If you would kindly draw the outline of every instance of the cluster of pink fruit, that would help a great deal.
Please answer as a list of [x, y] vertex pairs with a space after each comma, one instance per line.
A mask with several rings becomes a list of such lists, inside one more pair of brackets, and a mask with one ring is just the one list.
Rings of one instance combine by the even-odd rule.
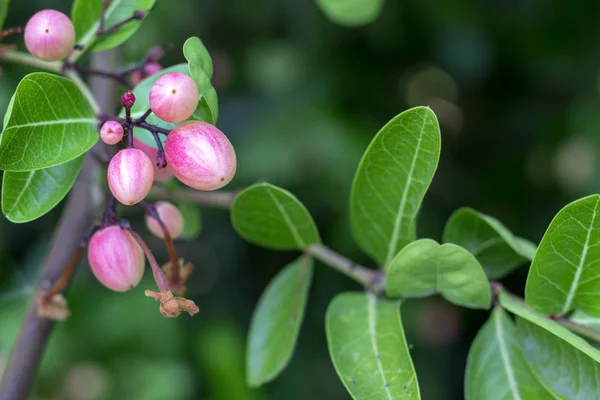
[[[187, 121], [197, 109], [200, 97], [197, 85], [189, 76], [178, 72], [166, 73], [156, 80], [149, 93], [150, 110], [161, 120], [179, 125], [167, 133], [164, 149], [157, 139], [158, 149], [133, 137], [134, 124], [130, 116], [130, 111], [136, 100], [132, 92], [127, 92], [122, 96], [121, 101], [126, 111], [127, 119], [106, 120], [100, 130], [100, 138], [108, 145], [118, 145], [127, 136], [127, 144], [111, 158], [107, 171], [108, 186], [116, 199], [124, 205], [133, 205], [139, 203], [148, 195], [154, 182], [163, 182], [175, 176], [181, 182], [195, 189], [207, 191], [219, 189], [230, 182], [236, 172], [236, 158], [234, 149], [225, 135], [213, 125], [200, 121]], [[136, 286], [141, 279], [144, 268], [144, 252], [131, 233], [115, 225], [106, 225], [92, 236], [88, 250], [89, 263], [97, 279], [112, 290], [124, 291]], [[26, 47], [33, 56], [45, 61], [60, 61], [70, 56], [75, 46], [75, 31], [72, 23], [66, 15], [54, 10], [42, 10], [34, 15], [27, 23], [24, 34]], [[153, 206], [160, 221], [151, 216], [145, 217], [148, 230], [162, 238], [166, 232], [173, 239], [182, 233], [184, 221], [182, 215], [174, 205], [166, 202], [159, 202]], [[141, 78], [159, 72], [161, 65], [150, 63], [131, 77], [135, 85]]]

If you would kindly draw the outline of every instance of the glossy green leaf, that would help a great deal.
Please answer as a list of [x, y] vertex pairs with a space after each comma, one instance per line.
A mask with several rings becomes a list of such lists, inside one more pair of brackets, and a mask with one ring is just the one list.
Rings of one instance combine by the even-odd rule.
[[[94, 51], [101, 51], [113, 48], [121, 44], [134, 34], [143, 21], [132, 21], [125, 24], [114, 31], [108, 34], [98, 37], [96, 35], [100, 25], [100, 18], [102, 10], [102, 0], [75, 0], [72, 7], [71, 16], [75, 29], [77, 42], [85, 47], [91, 45]], [[105, 15], [105, 23], [104, 27], [108, 28], [133, 16], [134, 12], [138, 10], [148, 11], [155, 5], [155, 0], [111, 0]]]
[[10, 5], [10, 0], [0, 0], [0, 30], [4, 25], [4, 24], [8, 11], [9, 3]]
[[84, 155], [65, 163], [49, 168], [23, 172], [6, 171], [3, 175], [1, 201], [2, 211], [10, 221], [17, 223], [28, 222], [38, 218], [51, 210], [67, 195], [75, 181], [84, 160]]
[[487, 278], [481, 266], [475, 257], [465, 249], [459, 246], [449, 243], [441, 245], [430, 239], [420, 239], [405, 246], [390, 263], [388, 270], [386, 282], [386, 293], [392, 297], [422, 297], [437, 293], [453, 303], [470, 308], [489, 308], [491, 303], [491, 289]]
[[371, 256], [382, 266], [387, 266], [395, 255], [408, 243], [416, 238], [416, 215], [437, 167], [441, 144], [440, 129], [434, 113], [428, 107], [416, 107], [398, 115], [382, 128], [372, 141], [362, 158], [355, 176], [352, 188], [350, 212], [352, 232], [357, 242], [364, 251]]
[[10, 117], [3, 131], [0, 144], [0, 169], [11, 171], [27, 171], [51, 167], [70, 161], [87, 152], [98, 140], [97, 122], [93, 111], [76, 85], [67, 79], [47, 73], [33, 73], [24, 77], [17, 87]]
[[490, 279], [496, 279], [500, 278], [528, 260], [532, 260], [536, 249], [535, 245], [527, 240], [515, 236], [501, 223], [496, 219], [469, 208], [461, 208], [452, 214], [445, 226], [443, 238], [444, 242], [457, 244], [469, 250], [479, 261]]
[[600, 366], [597, 361], [587, 355], [552, 333], [525, 319], [517, 318], [517, 323], [519, 342], [521, 348], [533, 373], [546, 388], [551, 392], [552, 396], [542, 397], [525, 397], [530, 398], [587, 399], [597, 399], [600, 395]]
[[[207, 63], [206, 56], [202, 54], [205, 49], [201, 42], [193, 40], [192, 38], [185, 42], [187, 49], [184, 45], [184, 55], [188, 63], [189, 73], [192, 78], [197, 84], [200, 96], [200, 101], [197, 109], [193, 116], [195, 119], [199, 119], [215, 125], [218, 118], [218, 96], [211, 82], [211, 76], [207, 71]], [[212, 72], [212, 60], [210, 71]]]
[[253, 185], [239, 193], [232, 204], [231, 215], [232, 224], [238, 233], [247, 240], [258, 245], [275, 249], [290, 249], [302, 250], [312, 244], [320, 244], [319, 234], [313, 219], [302, 203], [293, 195], [287, 191], [267, 183]]
[[480, 330], [472, 344], [468, 356], [465, 377], [465, 400], [510, 400], [543, 399], [552, 398], [547, 391], [538, 381], [529, 368], [527, 361], [518, 342], [517, 330], [512, 320], [500, 307], [495, 307], [489, 319]]
[[593, 316], [600, 317], [600, 214], [600, 195], [595, 194], [568, 204], [555, 216], [543, 237], [533, 260], [526, 283], [525, 296], [526, 303], [533, 308], [545, 314], [564, 314], [574, 309], [579, 309]]
[[381, 13], [384, 4], [384, 0], [317, 0], [317, 3], [328, 18], [335, 23], [346, 26], [359, 26], [368, 24], [374, 21]]
[[197, 204], [188, 202], [178, 202], [177, 207], [183, 216], [184, 222], [183, 231], [177, 239], [189, 240], [193, 240], [197, 238], [200, 234], [202, 229], [202, 218], [200, 209]]
[[505, 292], [501, 292], [499, 296], [499, 300], [502, 307], [524, 319], [529, 321], [559, 338], [578, 350], [597, 363], [600, 363], [600, 351], [593, 347], [589, 343], [566, 328], [536, 311], [530, 308], [526, 305]]
[[418, 400], [420, 396], [417, 378], [405, 338], [399, 309], [400, 301], [379, 300], [369, 293], [342, 293], [335, 297], [328, 307], [326, 315], [326, 332], [329, 351], [335, 368], [343, 384], [354, 399], [361, 400], [369, 399]]
[[252, 318], [248, 339], [247, 358], [247, 381], [249, 386], [256, 387], [273, 380], [288, 364], [292, 356], [303, 319], [308, 293], [312, 279], [313, 265], [312, 258], [304, 256], [285, 267], [271, 282], [262, 294]]
[[569, 317], [570, 320], [581, 325], [594, 329], [600, 332], [600, 318], [591, 316], [579, 310], [575, 310]]
[[[6, 127], [10, 118], [14, 104], [15, 94], [13, 93], [9, 102], [6, 110], [4, 115], [3, 122], [3, 127]], [[1, 142], [1, 138], [0, 140]]]
[[207, 78], [212, 78], [213, 72], [213, 65], [211, 57], [208, 51], [201, 40], [197, 37], [189, 37], [184, 44], [183, 49], [184, 56], [189, 62], [199, 66], [205, 73], [209, 77]]

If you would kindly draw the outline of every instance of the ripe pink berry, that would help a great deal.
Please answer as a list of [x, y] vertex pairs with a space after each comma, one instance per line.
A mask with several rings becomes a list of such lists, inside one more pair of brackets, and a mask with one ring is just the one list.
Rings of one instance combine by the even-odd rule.
[[150, 107], [156, 116], [167, 122], [177, 123], [188, 119], [194, 112], [198, 106], [199, 98], [199, 92], [196, 83], [188, 76], [182, 73], [176, 72], [171, 72], [163, 75], [155, 82], [151, 89], [149, 96], [149, 101]]
[[138, 203], [146, 197], [152, 186], [154, 175], [153, 164], [145, 153], [139, 149], [131, 148], [120, 150], [112, 159], [108, 165], [107, 176], [108, 184], [111, 191], [117, 200], [126, 205], [132, 205]]
[[177, 178], [185, 184], [193, 188], [206, 191], [219, 189], [231, 181], [236, 171], [236, 155], [233, 147], [227, 138], [219, 129], [208, 123], [199, 121], [189, 121], [178, 126], [169, 133], [165, 143], [165, 154], [168, 164]]
[[164, 168], [158, 168], [155, 161], [159, 149], [153, 147], [138, 139], [135, 136], [133, 140], [134, 147], [141, 150], [149, 157], [153, 164], [154, 168], [154, 182], [165, 182], [172, 179], [173, 175], [172, 171], [168, 165]]
[[163, 69], [159, 63], [155, 62], [151, 62], [146, 65], [142, 71], [138, 70], [134, 71], [131, 76], [133, 86], [137, 86], [142, 80], [155, 74], [159, 72]]
[[38, 59], [46, 61], [58, 61], [66, 58], [72, 53], [75, 43], [75, 32], [73, 24], [65, 14], [55, 10], [46, 9], [38, 12], [29, 19], [25, 28], [24, 37], [25, 44], [29, 52]]
[[[172, 238], [176, 238], [183, 232], [184, 222], [182, 214], [173, 204], [163, 201], [155, 203], [156, 210], [160, 218], [165, 225], [169, 234]], [[164, 238], [164, 233], [159, 223], [153, 218], [147, 215], [145, 218], [146, 225], [150, 232], [160, 238]]]
[[101, 128], [100, 132], [100, 136], [103, 142], [110, 145], [114, 145], [122, 140], [124, 133], [123, 128], [119, 122], [110, 120], [104, 123]]
[[126, 92], [121, 96], [121, 100], [123, 107], [127, 108], [131, 108], [134, 104], [136, 100], [136, 98], [134, 94], [130, 91], [127, 92]]
[[140, 281], [143, 275], [145, 262], [144, 259], [144, 254], [141, 248], [130, 233], [117, 226], [109, 226], [98, 231], [93, 235], [89, 243], [88, 250], [88, 260], [92, 271], [95, 276], [103, 285], [112, 290], [122, 292], [134, 288]]

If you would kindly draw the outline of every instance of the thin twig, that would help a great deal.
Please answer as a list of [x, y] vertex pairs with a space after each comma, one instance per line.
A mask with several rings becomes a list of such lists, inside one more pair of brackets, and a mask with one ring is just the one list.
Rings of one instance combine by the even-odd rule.
[[49, 62], [40, 60], [34, 57], [29, 54], [21, 52], [14, 50], [0, 50], [0, 61], [2, 61], [24, 65], [47, 71], [56, 73], [60, 73], [62, 65], [58, 62]]
[[156, 199], [164, 199], [174, 201], [187, 201], [197, 203], [203, 205], [227, 209], [230, 208], [237, 193], [231, 192], [203, 192], [191, 189], [182, 188], [171, 190], [161, 187], [155, 185], [151, 190], [149, 197]]

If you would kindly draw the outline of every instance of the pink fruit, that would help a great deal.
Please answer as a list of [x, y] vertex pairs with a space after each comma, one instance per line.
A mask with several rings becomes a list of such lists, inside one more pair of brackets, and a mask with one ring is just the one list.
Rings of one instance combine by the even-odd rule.
[[108, 184], [111, 191], [117, 200], [126, 205], [132, 205], [137, 203], [144, 199], [151, 189], [154, 177], [153, 164], [145, 153], [139, 149], [131, 148], [120, 150], [112, 159], [108, 165], [107, 176]]
[[213, 125], [199, 121], [189, 121], [178, 126], [170, 132], [165, 143], [165, 154], [167, 162], [176, 177], [185, 184], [193, 188], [206, 191], [219, 189], [230, 182], [236, 172], [236, 155], [233, 147], [225, 135]]
[[27, 23], [25, 28], [24, 37], [25, 44], [29, 52], [38, 59], [46, 61], [58, 61], [66, 58], [72, 53], [75, 43], [75, 32], [73, 24], [65, 14], [55, 10], [46, 9], [38, 12], [31, 17]]
[[144, 259], [144, 254], [141, 248], [130, 233], [117, 226], [109, 226], [98, 231], [93, 235], [89, 243], [88, 250], [88, 260], [92, 271], [95, 276], [103, 285], [112, 290], [122, 292], [134, 288], [140, 281], [143, 275], [145, 262]]
[[149, 96], [149, 101], [150, 107], [155, 115], [164, 121], [173, 123], [177, 123], [185, 120], [192, 116], [198, 105], [199, 99], [199, 92], [196, 83], [188, 76], [182, 73], [176, 72], [171, 72], [163, 75], [155, 82], [151, 89]]
[[[180, 236], [183, 231], [184, 223], [183, 217], [181, 213], [173, 204], [163, 201], [155, 203], [156, 210], [161, 220], [165, 225], [170, 236], [173, 238]], [[160, 238], [164, 238], [163, 230], [157, 220], [147, 215], [145, 218], [146, 225], [150, 232]]]
[[119, 122], [115, 121], [106, 121], [102, 126], [100, 132], [100, 136], [103, 142], [110, 145], [114, 145], [122, 140], [124, 133], [123, 128]]
[[134, 147], [141, 150], [149, 157], [153, 164], [154, 168], [154, 182], [165, 182], [172, 179], [173, 175], [172, 171], [168, 165], [164, 168], [158, 168], [155, 161], [158, 151], [157, 149], [134, 137]]

